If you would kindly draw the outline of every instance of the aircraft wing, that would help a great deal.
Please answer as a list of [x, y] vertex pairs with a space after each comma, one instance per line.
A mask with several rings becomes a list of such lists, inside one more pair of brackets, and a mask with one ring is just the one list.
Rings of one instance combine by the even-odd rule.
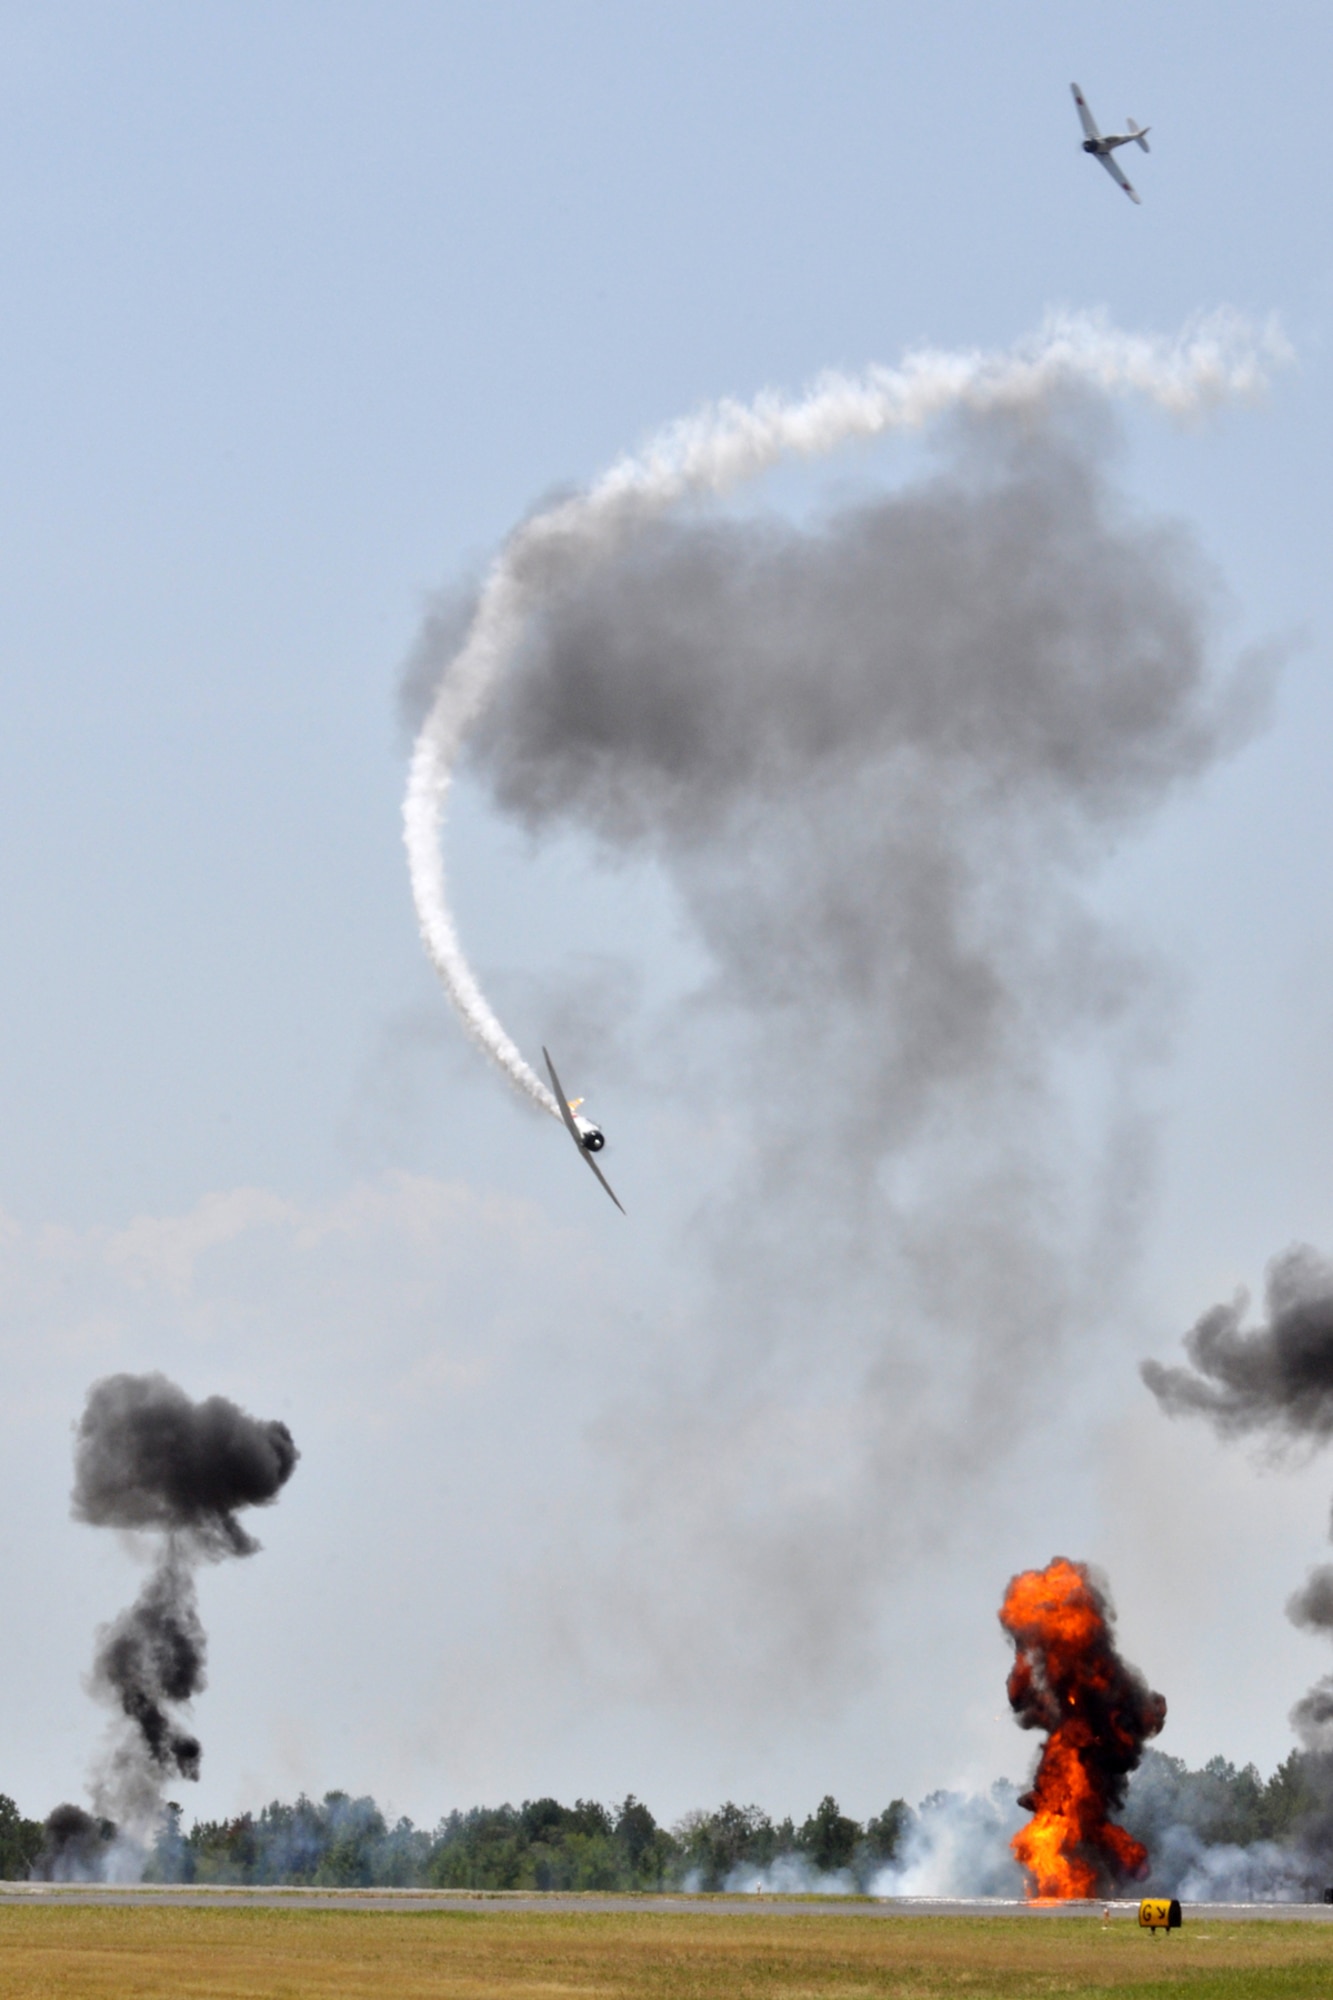
[[543, 1045], [543, 1054], [551, 1079], [554, 1095], [563, 1121], [576, 1145], [578, 1152], [622, 1214], [626, 1213], [621, 1203], [594, 1159], [584, 1146], [567, 1099], [548, 1051]]
[[1089, 139], [1098, 140], [1101, 136], [1095, 120], [1077, 84], [1071, 84], [1071, 90], [1085, 135]]
[[585, 1162], [597, 1178], [605, 1190], [622, 1214], [626, 1212], [605, 1176], [593, 1158], [580, 1143], [579, 1150]]
[[1140, 198], [1112, 154], [1104, 153], [1095, 155], [1111, 176], [1136, 204], [1142, 205]]

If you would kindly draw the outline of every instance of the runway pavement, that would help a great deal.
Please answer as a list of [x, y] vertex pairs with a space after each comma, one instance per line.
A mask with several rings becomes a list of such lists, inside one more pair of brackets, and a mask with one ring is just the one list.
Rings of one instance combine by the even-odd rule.
[[[415, 1913], [442, 1912], [488, 1914], [648, 1914], [710, 1916], [830, 1916], [878, 1919], [931, 1916], [1025, 1918], [1074, 1917], [1094, 1921], [1134, 1922], [1139, 1901], [1034, 1903], [1002, 1899], [878, 1898], [847, 1896], [628, 1894], [434, 1889], [257, 1887], [208, 1885], [98, 1884], [0, 1882], [0, 1905], [234, 1908], [244, 1907]], [[1185, 1903], [1183, 1920], [1191, 1925], [1210, 1920], [1333, 1923], [1333, 1905], [1284, 1903]]]

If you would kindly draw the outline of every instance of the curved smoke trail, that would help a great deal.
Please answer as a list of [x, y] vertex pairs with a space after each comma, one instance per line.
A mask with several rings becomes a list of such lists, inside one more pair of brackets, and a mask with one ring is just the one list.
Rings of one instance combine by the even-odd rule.
[[468, 1033], [526, 1096], [557, 1116], [555, 1101], [494, 1014], [465, 956], [448, 901], [441, 846], [446, 800], [463, 740], [517, 646], [549, 575], [602, 552], [616, 535], [688, 497], [719, 496], [769, 469], [785, 457], [821, 457], [847, 442], [915, 428], [954, 408], [981, 412], [1035, 405], [1067, 384], [1109, 395], [1137, 395], [1175, 415], [1187, 415], [1263, 387], [1266, 363], [1286, 357], [1281, 337], [1225, 312], [1200, 321], [1173, 338], [1130, 335], [1093, 316], [1056, 316], [1038, 335], [1006, 352], [914, 350], [895, 368], [875, 366], [857, 378], [828, 373], [795, 400], [767, 391], [748, 404], [726, 399], [664, 429], [638, 453], [616, 462], [589, 489], [534, 516], [512, 534], [490, 568], [466, 640], [445, 667], [434, 701], [414, 745], [404, 806], [404, 832], [413, 896], [425, 949]]

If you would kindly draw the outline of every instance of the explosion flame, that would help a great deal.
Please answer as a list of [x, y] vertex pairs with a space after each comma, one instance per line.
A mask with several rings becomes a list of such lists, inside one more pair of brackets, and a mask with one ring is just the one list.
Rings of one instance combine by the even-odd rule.
[[1102, 1896], [1147, 1872], [1148, 1850], [1110, 1816], [1124, 1801], [1129, 1775], [1138, 1765], [1145, 1741], [1163, 1728], [1167, 1704], [1118, 1653], [1113, 1638], [1114, 1613], [1108, 1595], [1084, 1565], [1058, 1556], [1044, 1570], [1023, 1572], [1011, 1579], [998, 1617], [1017, 1650], [1006, 1693], [1020, 1726], [1048, 1731], [1031, 1790], [1018, 1802], [1034, 1816], [1010, 1842], [1015, 1856], [1031, 1878], [1029, 1898], [1061, 1900]]

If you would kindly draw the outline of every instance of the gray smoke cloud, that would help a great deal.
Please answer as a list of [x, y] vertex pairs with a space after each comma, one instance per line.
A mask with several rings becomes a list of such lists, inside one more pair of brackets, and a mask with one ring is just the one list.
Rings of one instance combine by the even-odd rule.
[[[594, 544], [551, 541], [515, 557], [528, 613], [523, 635], [469, 741], [468, 756], [501, 811], [537, 836], [581, 832], [611, 861], [648, 861], [666, 877], [709, 970], [702, 989], [647, 1034], [681, 1101], [700, 1105], [725, 1146], [700, 1151], [709, 1193], [679, 1267], [699, 1291], [669, 1338], [674, 1372], [608, 1415], [602, 1436], [623, 1469], [636, 1558], [606, 1589], [615, 1643], [665, 1663], [655, 1691], [681, 1691], [683, 1653], [715, 1664], [721, 1642], [750, 1701], [779, 1700], [866, 1659], [867, 1610], [899, 1551], [948, 1534], [971, 1486], [1031, 1421], [1033, 1377], [1055, 1367], [1068, 1326], [1094, 1327], [1122, 1267], [1147, 1164], [1130, 1078], [1155, 1025], [1160, 988], [1143, 955], [1097, 920], [1088, 890], [1107, 854], [1237, 741], [1254, 719], [1254, 673], [1215, 668], [1216, 581], [1184, 531], [1131, 514], [1109, 478], [1116, 440], [1105, 404], [1061, 391], [1014, 412], [950, 421], [927, 476], [807, 524], [688, 511], [624, 521]], [[1111, 1080], [1072, 1107], [1060, 1071], [1072, 1060]], [[413, 658], [414, 677], [427, 676], [429, 630]]]
[[270, 1504], [292, 1473], [299, 1454], [285, 1423], [254, 1419], [226, 1398], [214, 1396], [197, 1403], [161, 1374], [109, 1376], [92, 1387], [76, 1431], [73, 1514], [91, 1525], [160, 1533], [163, 1539], [149, 1576], [133, 1604], [99, 1631], [90, 1685], [96, 1694], [118, 1709], [123, 1719], [94, 1782], [95, 1805], [114, 1820], [130, 1842], [141, 1841], [160, 1819], [163, 1786], [170, 1775], [198, 1779], [202, 1752], [198, 1739], [174, 1714], [206, 1685], [206, 1638], [197, 1607], [196, 1564], [255, 1553], [260, 1545], [236, 1519], [239, 1509]]
[[75, 1517], [92, 1525], [167, 1530], [205, 1558], [253, 1554], [259, 1545], [235, 1519], [238, 1509], [272, 1503], [294, 1468], [298, 1455], [288, 1427], [281, 1421], [256, 1421], [223, 1396], [213, 1396], [197, 1404], [160, 1373], [138, 1376], [121, 1373], [93, 1385], [77, 1430], [73, 1508]]
[[1305, 1629], [1333, 1631], [1333, 1564], [1314, 1567], [1308, 1574], [1305, 1584], [1290, 1597], [1286, 1608], [1288, 1616], [1294, 1624]]
[[[1320, 1677], [1290, 1711], [1290, 1720], [1297, 1737], [1308, 1750], [1333, 1751], [1333, 1674]], [[1311, 1568], [1304, 1584], [1289, 1599], [1286, 1608], [1288, 1618], [1300, 1628], [1333, 1636], [1333, 1565], [1325, 1564]], [[1326, 1785], [1325, 1818], [1328, 1831], [1333, 1831], [1333, 1786]]]
[[192, 1573], [178, 1547], [170, 1545], [132, 1606], [100, 1631], [93, 1670], [93, 1684], [113, 1696], [137, 1733], [130, 1739], [134, 1752], [145, 1751], [153, 1768], [198, 1780], [202, 1753], [199, 1739], [173, 1722], [170, 1708], [187, 1701], [205, 1686], [206, 1640], [197, 1607]]
[[1184, 1340], [1191, 1367], [1168, 1367], [1149, 1359], [1142, 1364], [1143, 1379], [1169, 1416], [1200, 1414], [1223, 1439], [1259, 1435], [1276, 1454], [1297, 1446], [1321, 1445], [1333, 1435], [1333, 1266], [1307, 1246], [1294, 1246], [1271, 1261], [1266, 1275], [1264, 1320], [1254, 1328], [1243, 1325], [1250, 1301], [1245, 1293], [1203, 1315]]
[[[1255, 1438], [1273, 1459], [1321, 1447], [1333, 1436], [1333, 1265], [1309, 1246], [1295, 1245], [1271, 1261], [1266, 1272], [1263, 1319], [1255, 1326], [1244, 1325], [1250, 1302], [1246, 1292], [1204, 1314], [1184, 1339], [1190, 1367], [1169, 1367], [1150, 1359], [1141, 1364], [1142, 1377], [1168, 1416], [1200, 1415], [1222, 1439]], [[1298, 1627], [1333, 1634], [1333, 1564], [1313, 1567], [1303, 1586], [1288, 1599], [1287, 1615]], [[1325, 1676], [1291, 1710], [1292, 1727], [1308, 1749], [1333, 1749], [1333, 1676]]]
[[668, 872], [713, 966], [709, 999], [745, 1021], [745, 1059], [765, 1103], [792, 1108], [791, 1061], [817, 1094], [820, 1159], [837, 1154], [836, 1180], [863, 1185], [866, 1165], [892, 1156], [965, 1093], [1041, 1084], [1040, 1038], [1124, 1012], [1137, 972], [1070, 896], [1109, 845], [1218, 754], [1236, 717], [1207, 669], [1210, 578], [1181, 534], [1124, 519], [1100, 471], [1098, 429], [1085, 412], [1065, 427], [988, 421], [956, 426], [952, 464], [918, 488], [849, 509], [810, 531], [780, 522], [655, 521], [563, 574], [553, 562], [527, 644], [478, 729], [473, 752], [500, 806], [535, 832], [579, 826], [615, 855], [648, 855]]
[[74, 1882], [102, 1879], [116, 1830], [110, 1822], [97, 1819], [75, 1803], [61, 1803], [49, 1814], [43, 1826], [43, 1846], [32, 1868], [32, 1878], [36, 1880]]
[[[478, 752], [500, 803], [537, 828], [562, 818], [590, 826], [616, 848], [646, 845], [678, 867], [702, 850], [712, 856], [735, 819], [800, 803], [870, 771], [885, 781], [874, 826], [875, 845], [962, 849], [972, 878], [984, 864], [968, 840], [1010, 819], [1069, 818], [1082, 829], [1131, 819], [1215, 753], [1220, 715], [1205, 660], [1202, 614], [1209, 580], [1183, 536], [1119, 519], [1090, 439], [1052, 425], [1040, 431], [995, 419], [956, 425], [953, 464], [924, 486], [848, 509], [811, 530], [783, 521], [651, 520], [563, 574], [551, 558], [536, 632], [478, 730]], [[856, 930], [897, 917], [898, 880], [861, 885]], [[842, 826], [807, 830], [803, 845], [841, 874]], [[767, 976], [804, 959], [788, 930], [783, 951], [764, 955]], [[818, 894], [813, 912], [826, 933], [850, 920]], [[946, 799], [921, 822], [922, 796], [943, 786]]]
[[947, 1115], [1013, 1090], [1042, 1094], [1043, 1040], [1124, 1015], [1138, 971], [1072, 896], [1109, 844], [1215, 757], [1235, 719], [1206, 666], [1210, 578], [1182, 535], [1126, 521], [1100, 475], [1098, 440], [1081, 426], [995, 421], [957, 425], [952, 464], [921, 487], [848, 510], [810, 531], [781, 522], [653, 521], [564, 573], [553, 560], [529, 640], [478, 729], [474, 753], [499, 805], [535, 832], [579, 826], [614, 854], [649, 856], [668, 873], [713, 967], [708, 1000], [740, 1024], [746, 1100], [771, 1107], [761, 1142], [764, 1193], [797, 1171], [805, 1192], [826, 1177], [819, 1224], [850, 1190], [864, 1209], [870, 1172]]

